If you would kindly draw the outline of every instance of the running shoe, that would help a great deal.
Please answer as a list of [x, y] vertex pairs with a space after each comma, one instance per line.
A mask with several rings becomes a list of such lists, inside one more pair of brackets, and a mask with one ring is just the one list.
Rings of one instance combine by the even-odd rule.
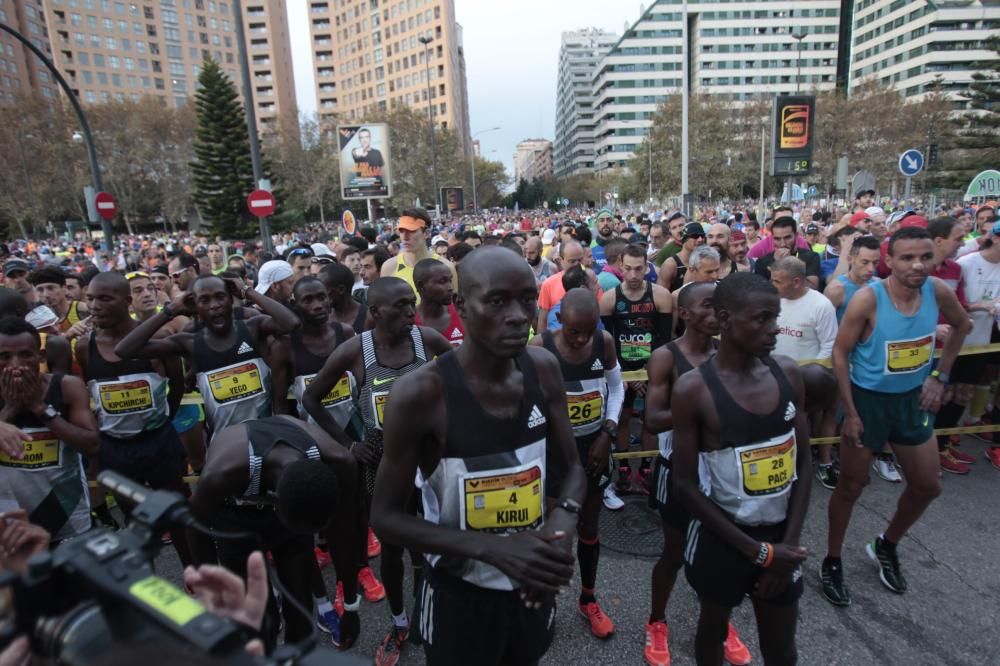
[[671, 660], [668, 643], [669, 635], [669, 629], [667, 623], [663, 620], [659, 620], [654, 622], [647, 622], [646, 627], [646, 640], [644, 652], [645, 663], [649, 666], [670, 666]]
[[818, 464], [816, 470], [816, 476], [820, 483], [826, 488], [830, 490], [835, 489], [839, 480], [839, 474], [833, 463], [827, 464]]
[[631, 490], [632, 471], [630, 467], [622, 465], [618, 469], [618, 477], [616, 486], [617, 486], [616, 490], [617, 494], [628, 494]]
[[589, 622], [591, 631], [594, 636], [601, 639], [607, 638], [614, 633], [615, 628], [613, 622], [605, 615], [597, 602], [593, 601], [588, 603], [579, 602], [579, 613]]
[[365, 599], [369, 602], [378, 602], [385, 598], [385, 589], [383, 584], [377, 580], [373, 571], [369, 565], [360, 569], [358, 576], [358, 583], [362, 588]]
[[318, 629], [331, 636], [331, 641], [336, 644], [340, 642], [340, 617], [335, 610], [332, 610], [322, 613], [317, 612], [317, 620], [316, 622]]
[[652, 472], [651, 468], [648, 467], [639, 469], [637, 476], [638, 486], [638, 492], [643, 495], [649, 495], [650, 493]]
[[986, 449], [985, 454], [986, 459], [990, 461], [994, 468], [1000, 470], [1000, 447], [990, 447]]
[[343, 616], [344, 610], [344, 595], [342, 582], [337, 581], [334, 605], [335, 610], [339, 616]]
[[368, 558], [373, 558], [379, 556], [381, 552], [381, 544], [371, 527], [368, 528], [367, 545], [367, 554]]
[[822, 595], [833, 605], [846, 607], [851, 605], [851, 597], [848, 589], [844, 582], [842, 560], [825, 557], [822, 563], [820, 575]]
[[954, 456], [951, 449], [946, 449], [940, 452], [939, 456], [941, 469], [954, 474], [963, 475], [968, 474], [971, 469], [969, 465], [961, 462]]
[[952, 444], [948, 449], [952, 458], [959, 462], [967, 465], [971, 465], [975, 463], [977, 459], [972, 455], [964, 452], [957, 447], [957, 444]]
[[625, 505], [624, 501], [620, 499], [616, 493], [613, 485], [610, 484], [605, 487], [603, 494], [603, 503], [606, 508], [611, 511], [617, 511], [622, 509]]
[[901, 572], [897, 551], [896, 547], [888, 546], [881, 537], [877, 537], [871, 542], [865, 545], [868, 556], [879, 565], [879, 577], [885, 587], [898, 594], [904, 593], [907, 589], [907, 584]]
[[320, 569], [330, 566], [332, 562], [330, 553], [323, 550], [318, 547], [314, 547], [314, 553], [317, 564]]
[[746, 666], [750, 664], [752, 660], [752, 656], [747, 646], [743, 643], [731, 622], [728, 624], [728, 633], [724, 643], [724, 659], [733, 666]]
[[402, 649], [406, 641], [409, 632], [408, 628], [400, 628], [393, 625], [376, 651], [374, 660], [375, 666], [395, 666], [399, 661]]
[[880, 477], [886, 481], [894, 483], [900, 483], [902, 478], [892, 457], [890, 456], [879, 456], [872, 462], [872, 470]]

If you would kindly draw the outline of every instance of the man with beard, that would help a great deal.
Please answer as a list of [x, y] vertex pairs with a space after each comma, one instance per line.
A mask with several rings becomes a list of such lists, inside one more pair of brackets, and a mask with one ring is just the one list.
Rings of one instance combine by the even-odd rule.
[[562, 276], [565, 271], [582, 264], [585, 252], [579, 242], [573, 240], [561, 244], [559, 250], [561, 261], [561, 272], [556, 273], [545, 280], [539, 288], [538, 305], [538, 320], [535, 326], [535, 332], [539, 334], [546, 330], [549, 312], [560, 302], [565, 293], [562, 283]]
[[753, 263], [747, 256], [748, 249], [747, 242], [747, 236], [743, 231], [733, 230], [730, 241], [730, 252], [736, 267], [736, 272], [753, 272]]
[[[387, 412], [384, 461], [378, 475], [372, 523], [384, 539], [426, 552], [429, 566], [422, 587], [421, 629], [428, 664], [535, 664], [546, 652], [554, 635], [555, 595], [573, 576], [572, 536], [582, 509], [586, 479], [577, 454], [569, 418], [565, 387], [557, 361], [548, 350], [526, 346], [531, 323], [536, 319], [537, 282], [522, 260], [500, 247], [473, 252], [463, 263], [456, 305], [467, 328], [463, 345], [399, 381], [393, 392], [393, 408]], [[420, 519], [407, 510], [415, 475], [420, 485], [425, 517]]]
[[657, 268], [661, 268], [664, 262], [669, 258], [681, 251], [683, 244], [683, 230], [688, 221], [682, 213], [678, 211], [667, 217], [665, 224], [667, 225], [668, 233], [668, 238], [662, 249], [658, 251], [653, 260]]
[[864, 211], [873, 206], [876, 193], [874, 189], [862, 189], [855, 192], [854, 211]]
[[597, 215], [595, 223], [597, 234], [594, 245], [591, 249], [595, 268], [598, 273], [602, 270], [607, 262], [605, 251], [605, 247], [608, 242], [617, 235], [615, 231], [615, 220], [612, 216], [611, 212], [606, 209], [602, 209]]
[[777, 217], [772, 226], [773, 251], [760, 257], [755, 264], [755, 273], [769, 280], [771, 267], [775, 262], [788, 256], [793, 256], [802, 260], [806, 267], [806, 280], [813, 289], [820, 289], [820, 265], [819, 256], [811, 250], [799, 246], [800, 238], [796, 231], [797, 226], [795, 220], [790, 216]]
[[177, 289], [178, 293], [187, 292], [192, 282], [198, 277], [200, 272], [198, 259], [186, 252], [182, 252], [171, 259], [168, 265], [169, 277]]
[[28, 276], [28, 281], [34, 288], [37, 300], [51, 308], [59, 319], [58, 326], [59, 330], [65, 333], [88, 316], [89, 312], [86, 306], [78, 301], [72, 301], [68, 299], [65, 287], [65, 274], [61, 268], [50, 266], [46, 266], [31, 272]]
[[[215, 434], [230, 425], [269, 415], [272, 409], [271, 372], [266, 360], [267, 338], [291, 333], [299, 324], [297, 317], [287, 308], [255, 290], [249, 290], [237, 279], [224, 279], [214, 276], [201, 276], [192, 283], [190, 293], [184, 293], [129, 333], [113, 350], [122, 359], [162, 359], [183, 355], [195, 374], [197, 386], [202, 396], [208, 424]], [[152, 339], [156, 332], [176, 316], [195, 313], [203, 327], [194, 332], [184, 331], [159, 339]], [[263, 315], [243, 320], [233, 319], [233, 297], [260, 307]]]
[[700, 223], [692, 222], [684, 225], [682, 232], [682, 245], [679, 252], [665, 260], [660, 268], [657, 284], [666, 288], [671, 292], [676, 291], [684, 282], [684, 278], [691, 253], [697, 247], [706, 243], [706, 235], [704, 229]]
[[[158, 360], [124, 360], [114, 353], [115, 346], [139, 325], [129, 314], [131, 298], [130, 282], [119, 273], [99, 273], [87, 287], [87, 300], [91, 307], [94, 329], [77, 340], [76, 356], [95, 408], [100, 440], [100, 468], [116, 471], [141, 484], [185, 494], [185, 452], [169, 416], [177, 412], [184, 389], [184, 380], [180, 359], [175, 357]], [[171, 529], [173, 544], [182, 563], [187, 566], [190, 559], [183, 529]]]
[[718, 275], [718, 279], [723, 279], [733, 272], [738, 272], [737, 264], [730, 254], [730, 250], [731, 228], [725, 224], [717, 223], [710, 226], [707, 234], [706, 241], [707, 245], [716, 249], [719, 254], [719, 258], [720, 266]]

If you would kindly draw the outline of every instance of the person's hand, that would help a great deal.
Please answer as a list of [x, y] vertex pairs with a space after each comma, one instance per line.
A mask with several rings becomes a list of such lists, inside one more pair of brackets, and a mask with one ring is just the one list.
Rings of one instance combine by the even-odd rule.
[[346, 650], [351, 648], [356, 641], [360, 633], [360, 619], [358, 611], [349, 611], [345, 610], [340, 620], [340, 641], [335, 645], [341, 650]]
[[925, 411], [936, 413], [941, 406], [945, 388], [945, 384], [933, 377], [929, 377], [924, 381], [919, 401], [920, 408]]
[[780, 543], [772, 543], [773, 555], [772, 561], [767, 571], [779, 573], [785, 573], [790, 574], [806, 560], [808, 553], [805, 547]]
[[88, 316], [73, 325], [65, 332], [64, 337], [68, 339], [72, 339], [80, 337], [91, 331], [93, 327], [92, 316]]
[[49, 548], [50, 534], [43, 528], [28, 522], [26, 510], [21, 509], [0, 514], [0, 567], [22, 575], [27, 569], [28, 560], [34, 555], [45, 551]]
[[783, 594], [792, 581], [792, 574], [773, 571], [769, 569], [761, 573], [758, 577], [752, 592], [753, 597], [765, 600], [770, 600], [778, 598], [782, 594]]
[[647, 384], [645, 382], [637, 381], [628, 382], [628, 387], [634, 392], [638, 395], [643, 396], [645, 395], [646, 388]]
[[174, 315], [188, 315], [194, 312], [194, 294], [190, 292], [180, 292], [170, 301], [169, 306], [170, 312]]
[[557, 593], [561, 587], [568, 586], [572, 579], [575, 559], [564, 546], [556, 545], [553, 541], [572, 542], [572, 538], [565, 532], [556, 532], [547, 535], [539, 531], [526, 531], [495, 539], [487, 554], [488, 562], [525, 587], [545, 593]]
[[9, 421], [13, 419], [14, 413], [7, 404], [0, 410], [0, 452], [16, 460], [22, 459], [24, 451], [24, 442], [29, 440], [28, 435], [15, 426], [10, 425]]
[[380, 462], [374, 445], [367, 442], [355, 442], [351, 448], [350, 451], [358, 462], [370, 466], [376, 466]]
[[847, 415], [844, 420], [841, 431], [841, 440], [845, 445], [857, 448], [862, 448], [861, 438], [864, 431], [864, 427], [860, 417], [856, 415], [853, 416]]
[[242, 301], [245, 300], [247, 289], [242, 280], [238, 278], [228, 278], [222, 278], [229, 292], [234, 298], [238, 298]]
[[945, 344], [950, 336], [951, 330], [951, 326], [947, 324], [938, 324], [936, 327], [936, 340], [941, 343]]
[[774, 261], [778, 261], [787, 257], [790, 256], [790, 251], [786, 248], [776, 248], [773, 253], [774, 257]]
[[839, 255], [841, 257], [849, 257], [850, 252], [856, 238], [861, 236], [857, 234], [849, 234], [851, 235], [841, 237]]
[[268, 595], [268, 584], [267, 573], [262, 552], [255, 551], [247, 558], [247, 582], [245, 586], [243, 580], [237, 575], [222, 567], [214, 565], [203, 565], [197, 568], [189, 565], [184, 572], [184, 583], [194, 596], [213, 614], [235, 621], [259, 632], [264, 617]]
[[28, 666], [31, 662], [30, 642], [26, 636], [17, 636], [0, 654], [0, 666]]
[[611, 446], [611, 442], [610, 437], [607, 432], [602, 431], [592, 443], [588, 452], [585, 472], [591, 477], [596, 477], [606, 468], [609, 458]]

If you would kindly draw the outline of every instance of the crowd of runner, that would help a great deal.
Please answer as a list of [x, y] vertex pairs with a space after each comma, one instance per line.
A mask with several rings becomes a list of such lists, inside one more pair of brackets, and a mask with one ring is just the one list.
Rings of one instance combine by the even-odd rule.
[[[29, 554], [83, 535], [94, 526], [118, 528], [122, 516], [88, 480], [108, 468], [149, 486], [187, 494], [195, 518], [217, 531], [257, 533], [286, 589], [343, 650], [359, 639], [359, 604], [387, 599], [387, 630], [374, 658], [378, 666], [396, 664], [410, 643], [423, 644], [428, 664], [531, 664], [543, 657], [553, 638], [555, 593], [574, 584], [585, 628], [602, 640], [616, 631], [595, 590], [600, 556], [599, 512], [623, 509], [622, 494], [644, 494], [663, 522], [663, 551], [650, 572], [650, 606], [644, 655], [649, 666], [670, 664], [667, 608], [680, 568], [702, 604], [694, 647], [698, 664], [748, 664], [752, 656], [728, 618], [747, 596], [755, 607], [763, 661], [792, 665], [806, 551], [799, 542], [814, 477], [829, 492], [827, 553], [816, 566], [825, 599], [839, 607], [852, 604], [841, 558], [851, 512], [873, 472], [886, 481], [905, 484], [889, 525], [863, 545], [886, 589], [901, 594], [908, 589], [896, 547], [941, 489], [941, 473], [967, 474], [978, 458], [933, 428], [1000, 423], [1000, 402], [991, 390], [1000, 356], [958, 353], [997, 341], [1000, 298], [1000, 228], [993, 205], [932, 211], [886, 210], [861, 191], [850, 209], [773, 208], [763, 220], [739, 207], [635, 214], [614, 211], [492, 212], [437, 222], [421, 208], [346, 235], [336, 224], [275, 236], [273, 253], [256, 244], [186, 234], [127, 237], [110, 249], [85, 238], [3, 243], [0, 311], [0, 565], [22, 571]], [[162, 536], [182, 561], [189, 590], [203, 600], [224, 583], [244, 602], [211, 606], [259, 631], [265, 649], [308, 637], [312, 624], [269, 590], [255, 547], [178, 529]], [[985, 432], [985, 459], [1000, 470], [1000, 449]], [[337, 588], [328, 590], [320, 569], [334, 566]], [[810, 446], [810, 438], [839, 437], [840, 445]], [[413, 589], [403, 589], [406, 561], [412, 568]]]

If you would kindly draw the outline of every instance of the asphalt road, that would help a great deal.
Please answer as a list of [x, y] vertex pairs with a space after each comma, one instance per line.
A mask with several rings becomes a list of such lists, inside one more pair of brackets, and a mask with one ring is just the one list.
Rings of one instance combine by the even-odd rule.
[[[864, 543], [882, 531], [892, 513], [902, 485], [890, 484], [875, 476], [855, 509], [844, 552], [845, 571], [855, 604], [848, 609], [834, 608], [819, 595], [819, 565], [825, 551], [827, 491], [815, 483], [803, 539], [810, 552], [805, 574], [806, 592], [800, 603], [797, 643], [801, 664], [905, 664], [910, 665], [987, 664], [1000, 649], [1000, 640], [994, 632], [1000, 612], [1000, 581], [995, 568], [1000, 547], [1000, 528], [996, 513], [1000, 496], [1000, 473], [983, 458], [984, 444], [966, 436], [962, 449], [979, 457], [970, 475], [961, 477], [945, 473], [943, 493], [899, 547], [900, 558], [910, 589], [904, 596], [891, 593], [879, 583], [876, 567], [863, 552]], [[542, 664], [643, 665], [644, 627], [649, 611], [649, 576], [653, 559], [614, 552], [624, 544], [608, 542], [605, 536], [597, 589], [598, 600], [617, 626], [616, 634], [604, 642], [592, 637], [576, 609], [577, 586], [559, 597], [556, 638]], [[693, 639], [698, 610], [696, 598], [681, 575], [669, 606], [670, 644], [674, 665], [694, 664]], [[377, 604], [362, 603], [362, 637], [351, 652], [359, 656], [373, 655], [391, 620], [385, 601]], [[751, 648], [755, 663], [761, 663], [751, 605], [747, 601], [734, 612], [734, 623]], [[632, 498], [624, 512], [603, 516], [603, 521], [643, 522], [641, 501]], [[167, 547], [157, 561], [160, 574], [178, 581], [180, 570], [175, 554]], [[422, 648], [407, 646], [401, 664], [423, 665]]]

